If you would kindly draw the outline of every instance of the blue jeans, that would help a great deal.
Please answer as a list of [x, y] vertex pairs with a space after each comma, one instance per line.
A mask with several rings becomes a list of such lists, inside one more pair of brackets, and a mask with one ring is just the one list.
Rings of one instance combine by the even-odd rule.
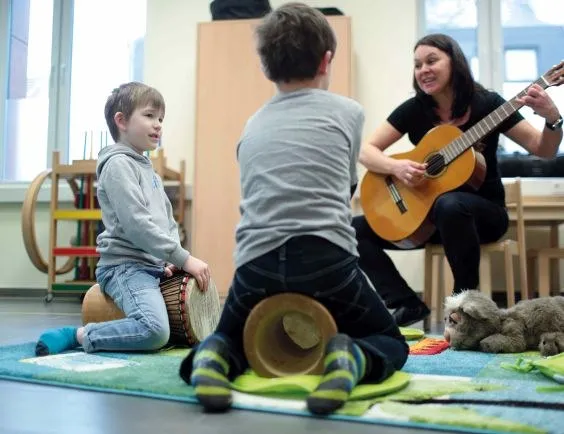
[[155, 350], [160, 348], [167, 344], [170, 334], [170, 329], [167, 309], [159, 287], [160, 280], [164, 275], [164, 267], [153, 267], [135, 263], [128, 263], [115, 266], [98, 267], [96, 271], [96, 277], [102, 292], [108, 295], [124, 313], [126, 318], [107, 322], [86, 324], [85, 329], [83, 347], [87, 353], [103, 350], [110, 351]]
[[[238, 268], [228, 295], [216, 332], [222, 334], [230, 344], [230, 379], [240, 375], [248, 366], [243, 347], [243, 331], [246, 319], [257, 303], [267, 297], [286, 292], [298, 293], [312, 297], [322, 303], [330, 312], [334, 318], [340, 333], [348, 334], [363, 350], [372, 369], [365, 376], [364, 381], [380, 382], [390, 376], [394, 371], [402, 368], [408, 356], [408, 347], [395, 322], [378, 295], [358, 266], [358, 258], [323, 238], [312, 236], [300, 236], [291, 239], [280, 247]], [[182, 364], [180, 376], [189, 382], [191, 368], [191, 359], [198, 348], [194, 348]]]

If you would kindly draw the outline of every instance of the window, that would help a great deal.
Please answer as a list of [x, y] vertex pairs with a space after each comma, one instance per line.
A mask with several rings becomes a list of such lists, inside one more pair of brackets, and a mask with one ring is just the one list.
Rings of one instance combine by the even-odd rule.
[[75, 0], [74, 13], [70, 112], [69, 143], [69, 160], [96, 158], [100, 148], [112, 140], [107, 128], [103, 112], [105, 102], [112, 89], [125, 82], [134, 80], [143, 81], [143, 40], [145, 32], [146, 10], [140, 6], [139, 0]]
[[45, 0], [11, 0], [8, 31], [8, 71], [5, 90], [5, 109], [4, 122], [0, 123], [4, 132], [2, 168], [0, 173], [5, 181], [29, 180], [46, 168], [49, 103], [49, 80], [51, 69], [51, 40], [53, 16], [53, 1]]
[[[474, 78], [487, 88], [494, 89], [507, 99], [513, 97], [562, 59], [564, 50], [564, 2], [552, 0], [425, 0], [425, 27], [421, 33], [441, 32], [449, 35], [459, 42], [470, 63]], [[501, 153], [527, 152], [522, 148], [502, 135], [500, 150]], [[544, 124], [544, 119], [534, 114], [530, 108], [524, 107], [519, 111], [527, 120], [540, 129]], [[564, 112], [564, 86], [547, 90], [561, 111]], [[559, 152], [564, 153], [564, 144]], [[501, 47], [500, 51], [493, 47]]]
[[443, 33], [452, 37], [458, 41], [471, 66], [472, 71], [475, 77], [479, 76], [479, 66], [477, 32], [477, 24], [478, 20], [477, 11], [476, 0], [426, 0], [425, 11], [427, 28], [425, 33]]
[[104, 103], [111, 90], [127, 80], [143, 81], [143, 45], [146, 22], [146, 2], [136, 0], [0, 0], [0, 100], [6, 103], [0, 105], [0, 167], [0, 182], [14, 182], [29, 181], [50, 165], [52, 150], [59, 149], [62, 161], [96, 157], [100, 146], [110, 140], [103, 114]]
[[[501, 0], [501, 21], [504, 45], [505, 67], [505, 75], [501, 93], [507, 99], [512, 98], [543, 74], [564, 57], [564, 2], [549, 0], [531, 0], [527, 1]], [[545, 120], [539, 116], [535, 115], [532, 109], [524, 106], [519, 112], [534, 126], [540, 129], [544, 126]], [[547, 90], [561, 111], [564, 112], [564, 87], [552, 88]], [[527, 151], [504, 136], [501, 141], [505, 153], [526, 153]], [[560, 153], [564, 153], [564, 146], [561, 145]]]
[[535, 49], [505, 49], [505, 82], [524, 82], [527, 84], [537, 79], [538, 78], [537, 61], [537, 53]]

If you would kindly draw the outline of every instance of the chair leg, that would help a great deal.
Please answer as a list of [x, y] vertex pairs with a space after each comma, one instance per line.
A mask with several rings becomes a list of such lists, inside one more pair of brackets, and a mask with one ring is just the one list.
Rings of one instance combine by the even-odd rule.
[[530, 279], [528, 271], [526, 251], [522, 254], [517, 253], [519, 271], [520, 287], [521, 299], [526, 299], [530, 298], [530, 294], [532, 293], [530, 286], [531, 286]]
[[439, 296], [441, 289], [441, 255], [433, 255], [432, 265], [434, 280], [433, 280], [431, 297], [429, 301], [430, 302], [429, 307], [432, 312], [433, 321], [438, 322], [439, 320], [437, 311], [439, 300]]
[[[423, 300], [426, 305], [432, 310], [431, 304], [433, 292], [433, 282], [438, 280], [438, 276], [435, 272], [433, 265], [433, 256], [430, 248], [425, 248], [424, 265], [424, 281]], [[426, 332], [430, 331], [430, 323], [432, 315], [428, 315], [423, 322], [423, 327]]]
[[536, 274], [537, 256], [529, 256], [527, 259], [527, 266], [528, 272], [527, 270], [528, 280], [528, 288], [523, 288], [523, 284], [521, 282], [521, 300], [526, 300], [530, 298], [534, 293], [534, 289], [535, 291], [534, 285]]
[[[558, 287], [560, 293], [560, 263], [559, 258], [551, 258], [549, 261], [549, 266], [550, 282], [548, 296], [553, 291], [550, 291]], [[559, 224], [553, 224], [550, 228], [550, 247], [559, 247]]]
[[452, 271], [446, 255], [445, 255], [442, 262], [443, 278], [443, 283], [442, 287], [438, 293], [438, 301], [437, 316], [438, 322], [443, 322], [443, 318], [445, 297], [447, 293], [451, 295], [454, 285], [454, 279]]
[[486, 295], [491, 298], [492, 294], [491, 275], [491, 262], [489, 253], [481, 253], [479, 269], [480, 291]]
[[508, 308], [515, 305], [515, 289], [514, 274], [513, 259], [513, 255], [508, 245], [505, 246], [504, 253], [505, 271], [506, 283], [507, 305]]
[[539, 297], [548, 297], [550, 294], [550, 258], [546, 255], [539, 253], [538, 258], [538, 287]]

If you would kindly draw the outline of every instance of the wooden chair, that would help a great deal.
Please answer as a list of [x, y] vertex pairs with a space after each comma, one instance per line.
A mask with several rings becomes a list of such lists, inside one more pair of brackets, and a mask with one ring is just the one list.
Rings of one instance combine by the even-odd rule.
[[[516, 209], [516, 235], [515, 240], [506, 238], [497, 242], [481, 245], [480, 270], [480, 290], [491, 297], [492, 291], [491, 260], [492, 253], [503, 253], [507, 292], [507, 307], [515, 305], [515, 289], [513, 269], [513, 257], [518, 256], [521, 290], [521, 299], [528, 299], [527, 255], [525, 241], [525, 227], [523, 215], [523, 201], [520, 177], [515, 180], [504, 185], [507, 206], [514, 205]], [[435, 321], [441, 321], [443, 313], [443, 304], [445, 296], [451, 294], [454, 285], [451, 269], [446, 259], [442, 245], [428, 244], [425, 248], [425, 276], [423, 300], [435, 315]], [[443, 259], [443, 282], [442, 289], [438, 282], [441, 272], [439, 259]], [[424, 330], [429, 330], [432, 314], [424, 322]]]
[[[527, 251], [528, 267], [528, 272], [530, 276], [534, 276], [535, 266], [536, 265], [537, 288], [539, 297], [547, 297], [551, 296], [550, 286], [551, 268], [551, 260], [558, 259], [554, 261], [556, 266], [560, 266], [558, 260], [564, 258], [564, 249], [556, 247], [545, 247], [543, 248], [530, 249]], [[559, 282], [555, 284], [559, 286]]]

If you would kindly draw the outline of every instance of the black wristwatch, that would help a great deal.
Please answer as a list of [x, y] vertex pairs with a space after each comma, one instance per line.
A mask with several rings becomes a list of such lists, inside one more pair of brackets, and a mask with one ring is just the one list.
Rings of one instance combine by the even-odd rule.
[[551, 130], [554, 131], [558, 129], [562, 129], [563, 125], [563, 119], [561, 114], [558, 119], [553, 123], [549, 123], [548, 120], [545, 124], [546, 127]]

